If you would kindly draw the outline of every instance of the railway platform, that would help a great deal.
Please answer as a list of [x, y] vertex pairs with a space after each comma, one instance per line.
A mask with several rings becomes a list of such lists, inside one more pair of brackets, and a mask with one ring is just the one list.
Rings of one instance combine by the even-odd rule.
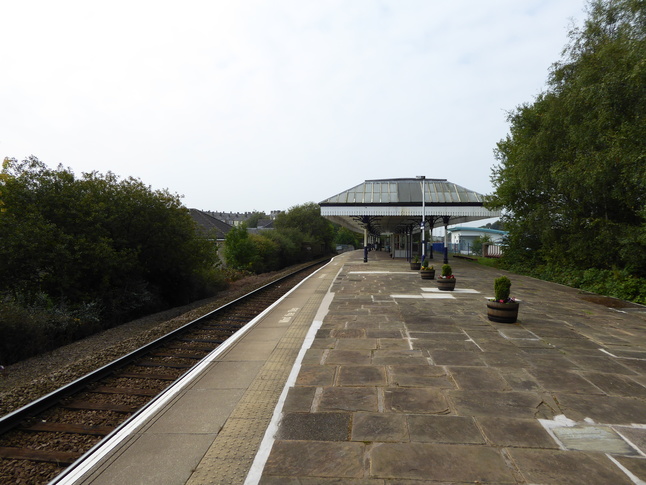
[[[575, 483], [588, 484], [646, 484], [646, 307], [584, 294], [578, 290], [512, 274], [512, 295], [521, 301], [517, 324], [493, 323], [486, 318], [486, 298], [492, 296], [494, 279], [503, 272], [461, 259], [450, 260], [457, 282], [455, 292], [437, 291], [435, 280], [423, 280], [405, 261], [391, 259], [386, 252], [371, 252], [365, 264], [361, 250], [340, 255], [256, 319], [236, 340], [221, 346], [94, 453], [60, 479], [59, 483], [100, 485], [113, 484], [365, 484], [476, 483], [521, 484]], [[433, 262], [438, 275], [442, 264], [438, 256]]]

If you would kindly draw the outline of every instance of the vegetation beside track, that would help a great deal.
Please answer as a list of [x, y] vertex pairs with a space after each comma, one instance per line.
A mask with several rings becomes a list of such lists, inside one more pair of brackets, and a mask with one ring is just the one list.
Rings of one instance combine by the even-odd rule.
[[153, 190], [138, 179], [120, 179], [114, 174], [84, 173], [79, 177], [62, 165], [53, 170], [33, 156], [23, 160], [5, 159], [0, 174], [0, 343], [0, 365], [7, 365], [134, 319], [216, 295], [237, 279], [257, 273], [274, 271], [330, 253], [338, 229], [313, 211], [315, 204], [294, 207], [276, 221], [277, 229], [260, 235], [248, 234], [244, 227], [231, 232], [248, 242], [248, 259], [230, 250], [225, 251], [226, 266], [222, 263], [216, 242], [197, 229], [188, 209], [181, 204], [180, 197], [165, 190]]

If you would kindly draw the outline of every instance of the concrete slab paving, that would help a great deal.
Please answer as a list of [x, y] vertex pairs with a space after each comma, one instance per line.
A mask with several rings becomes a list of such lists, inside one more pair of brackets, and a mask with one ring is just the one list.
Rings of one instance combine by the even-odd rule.
[[572, 451], [525, 449], [517, 448], [507, 450], [511, 458], [520, 471], [526, 483], [537, 484], [611, 484], [615, 485], [629, 484], [634, 485], [635, 482], [602, 453], [588, 453]]
[[[489, 294], [498, 271], [458, 260], [451, 261], [461, 291], [453, 292], [450, 299], [425, 299], [418, 296], [438, 294], [432, 284], [406, 272], [406, 263], [387, 258], [383, 253], [372, 253], [364, 271], [349, 270], [357, 266], [346, 265], [329, 290], [335, 294], [318, 336], [331, 348], [316, 363], [313, 357], [301, 370], [303, 381], [289, 390], [285, 412], [338, 413], [351, 415], [348, 448], [327, 447], [318, 439], [303, 439], [302, 446], [313, 444], [302, 464], [297, 463], [297, 444], [278, 435], [259, 483], [369, 483], [373, 484], [440, 483], [641, 483], [646, 465], [646, 313], [622, 314], [580, 298], [577, 290], [511, 274], [512, 292], [522, 300], [519, 321], [511, 326], [487, 321], [484, 296]], [[316, 385], [316, 391], [304, 386], [312, 366], [334, 368], [335, 382]], [[551, 420], [564, 415], [575, 424], [548, 432], [538, 419]], [[326, 460], [340, 460], [338, 472]], [[334, 454], [342, 450], [349, 453], [344, 459]], [[630, 323], [630, 339], [622, 330]]]
[[[149, 434], [138, 437], [129, 447], [127, 453], [121, 453], [111, 464], [109, 473], [99, 473], [90, 481], [94, 485], [135, 484], [146, 484], [173, 485], [186, 483], [195, 468], [216, 437], [212, 434]], [[159, 466], [162, 462], [166, 466]]]
[[507, 483], [512, 484], [516, 483], [513, 473], [506, 464], [502, 454], [498, 451], [488, 446], [423, 443], [384, 443], [375, 445], [370, 453], [370, 476], [377, 478], [396, 479], [408, 479], [425, 480], [431, 482], [469, 482], [474, 483], [483, 482], [502, 484]]

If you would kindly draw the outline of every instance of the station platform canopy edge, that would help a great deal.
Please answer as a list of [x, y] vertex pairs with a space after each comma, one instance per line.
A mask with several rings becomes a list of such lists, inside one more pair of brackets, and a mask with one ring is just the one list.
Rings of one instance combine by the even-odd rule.
[[394, 234], [420, 230], [422, 217], [426, 222], [426, 228], [458, 224], [491, 218], [500, 217], [501, 211], [493, 211], [485, 208], [483, 195], [443, 179], [417, 178], [369, 180], [320, 202], [321, 215], [336, 223], [353, 231], [362, 232], [366, 229], [372, 234]]

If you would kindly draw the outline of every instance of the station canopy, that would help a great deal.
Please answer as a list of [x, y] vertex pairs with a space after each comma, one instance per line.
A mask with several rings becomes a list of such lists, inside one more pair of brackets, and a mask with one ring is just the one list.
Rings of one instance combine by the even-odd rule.
[[[478, 193], [443, 179], [418, 178], [369, 180], [320, 202], [321, 215], [334, 222], [351, 230], [362, 233], [367, 228], [369, 233], [375, 235], [385, 235], [409, 232], [411, 229], [419, 233], [423, 212], [427, 228], [464, 223], [501, 216], [500, 211], [487, 210], [483, 205], [484, 196]], [[422, 198], [422, 186], [425, 190]]]

